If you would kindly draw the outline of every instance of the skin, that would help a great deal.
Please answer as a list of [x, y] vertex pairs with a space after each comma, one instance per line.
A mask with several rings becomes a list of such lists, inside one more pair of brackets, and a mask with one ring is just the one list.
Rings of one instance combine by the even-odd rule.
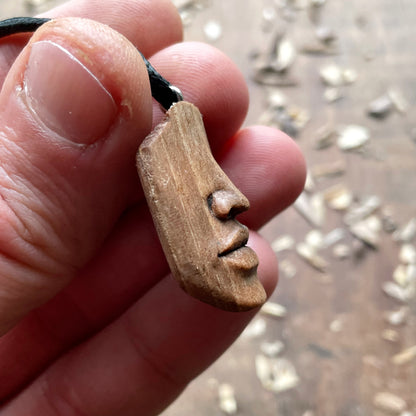
[[[291, 139], [277, 130], [258, 126], [240, 130], [248, 105], [247, 89], [242, 76], [230, 60], [212, 47], [193, 43], [181, 43], [182, 32], [178, 15], [168, 0], [115, 1], [80, 0], [70, 2], [48, 13], [49, 17], [77, 16], [93, 19], [97, 22], [72, 20], [72, 31], [65, 21], [49, 24], [36, 33], [28, 45], [29, 37], [19, 35], [0, 42], [0, 157], [2, 161], [0, 177], [0, 334], [0, 396], [2, 415], [37, 414], [46, 415], [154, 415], [159, 413], [180, 394], [187, 384], [215, 360], [235, 339], [256, 312], [235, 314], [218, 310], [186, 295], [171, 278], [142, 193], [134, 166], [135, 153], [142, 140], [161, 119], [163, 113], [156, 106], [153, 112], [146, 71], [134, 48], [138, 47], [163, 76], [181, 89], [188, 101], [193, 102], [202, 113], [212, 149], [223, 170], [250, 201], [252, 208], [239, 218], [251, 229], [255, 230], [292, 203], [303, 187], [305, 172], [303, 157]], [[32, 43], [38, 41], [53, 41], [72, 51], [84, 51], [85, 63], [117, 100], [119, 110], [114, 126], [91, 146], [82, 147], [63, 140], [38, 120], [17, 94], [23, 82]], [[268, 294], [272, 293], [277, 281], [277, 264], [271, 247], [253, 230], [250, 234], [250, 245], [258, 254], [260, 262], [258, 274]]]

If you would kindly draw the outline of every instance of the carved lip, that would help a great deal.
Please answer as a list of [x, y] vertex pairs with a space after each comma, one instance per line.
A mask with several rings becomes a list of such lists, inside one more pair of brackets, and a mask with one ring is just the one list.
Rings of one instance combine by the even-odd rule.
[[219, 252], [218, 257], [223, 257], [228, 255], [246, 246], [248, 241], [249, 233], [247, 226], [240, 225], [236, 231], [231, 235], [227, 245]]

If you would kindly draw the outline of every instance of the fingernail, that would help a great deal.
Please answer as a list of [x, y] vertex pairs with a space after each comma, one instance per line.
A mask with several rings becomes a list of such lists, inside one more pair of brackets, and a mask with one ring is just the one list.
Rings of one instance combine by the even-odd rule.
[[113, 98], [93, 73], [65, 48], [51, 41], [40, 41], [33, 44], [24, 78], [24, 85], [28, 104], [31, 109], [47, 127], [67, 139], [80, 144], [89, 144], [93, 143], [105, 135], [113, 123], [117, 113], [117, 107]]

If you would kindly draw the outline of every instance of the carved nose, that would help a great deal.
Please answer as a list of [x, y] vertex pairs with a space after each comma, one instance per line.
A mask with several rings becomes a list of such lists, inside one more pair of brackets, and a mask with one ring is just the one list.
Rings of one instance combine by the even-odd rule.
[[219, 219], [223, 220], [232, 219], [239, 214], [249, 209], [250, 205], [248, 200], [242, 193], [237, 190], [218, 190], [211, 194], [208, 200], [210, 208], [214, 215]]

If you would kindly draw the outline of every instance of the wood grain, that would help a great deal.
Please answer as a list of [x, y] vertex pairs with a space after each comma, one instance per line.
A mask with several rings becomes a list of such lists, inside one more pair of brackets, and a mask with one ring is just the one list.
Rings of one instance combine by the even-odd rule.
[[167, 113], [166, 118], [145, 140], [140, 147], [137, 156], [137, 165], [140, 178], [161, 243], [173, 275], [185, 291], [199, 300], [228, 311], [244, 311], [260, 306], [266, 299], [265, 291], [257, 277], [258, 260], [254, 251], [246, 245], [248, 237], [248, 229], [236, 220], [235, 216], [249, 208], [249, 202], [233, 184], [216, 162], [211, 153], [199, 110], [193, 104], [181, 102], [172, 106]]

